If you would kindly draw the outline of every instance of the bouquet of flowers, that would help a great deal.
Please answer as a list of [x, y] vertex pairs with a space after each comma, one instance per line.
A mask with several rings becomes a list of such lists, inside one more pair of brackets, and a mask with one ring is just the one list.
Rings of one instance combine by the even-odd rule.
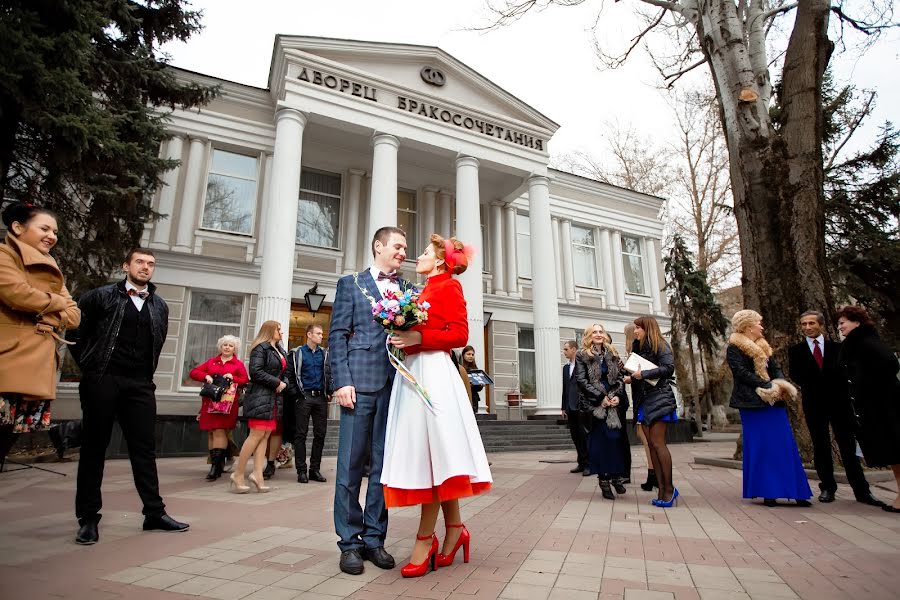
[[[388, 290], [381, 301], [372, 299], [372, 311], [374, 320], [389, 332], [397, 330], [402, 331], [407, 330], [415, 325], [426, 322], [428, 317], [427, 309], [431, 307], [428, 302], [419, 303], [419, 292], [414, 286], [398, 292]], [[405, 354], [402, 349], [391, 347], [391, 352], [401, 360], [405, 359]]]

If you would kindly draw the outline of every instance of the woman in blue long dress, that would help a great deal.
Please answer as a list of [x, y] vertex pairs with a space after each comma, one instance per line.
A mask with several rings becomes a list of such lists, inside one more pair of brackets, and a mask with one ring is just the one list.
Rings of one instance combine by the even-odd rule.
[[[589, 430], [587, 441], [589, 472], [598, 475], [599, 483], [604, 498], [614, 499], [611, 484], [619, 494], [627, 493], [623, 481], [625, 473], [625, 463], [621, 436], [626, 435], [616, 408], [620, 401], [619, 397], [624, 388], [624, 368], [621, 360], [612, 346], [602, 325], [593, 323], [585, 329], [582, 339], [582, 346], [575, 358], [575, 378], [579, 388], [583, 416]], [[598, 408], [607, 410], [594, 410]]]
[[751, 310], [737, 311], [732, 320], [734, 333], [730, 336], [726, 357], [733, 374], [734, 384], [730, 406], [740, 410], [743, 433], [743, 498], [763, 497], [765, 506], [774, 506], [778, 498], [792, 499], [802, 506], [810, 506], [809, 499], [812, 495], [788, 418], [785, 402], [790, 401], [797, 391], [783, 379], [783, 374], [772, 356], [773, 350], [763, 337], [762, 316]]

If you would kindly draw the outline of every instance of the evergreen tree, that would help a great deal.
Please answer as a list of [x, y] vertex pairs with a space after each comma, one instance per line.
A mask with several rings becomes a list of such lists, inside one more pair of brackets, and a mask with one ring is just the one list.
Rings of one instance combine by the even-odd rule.
[[138, 243], [145, 222], [160, 217], [149, 208], [152, 195], [160, 183], [160, 175], [178, 164], [159, 157], [160, 144], [166, 137], [167, 111], [204, 105], [216, 94], [217, 89], [179, 82], [158, 51], [160, 45], [173, 40], [184, 41], [201, 29], [199, 12], [185, 10], [185, 0], [0, 0], [0, 192], [3, 198], [29, 200], [55, 210], [59, 215], [60, 237], [57, 255], [74, 293], [107, 281], [130, 247]]
[[[702, 357], [706, 357], [703, 368], [712, 367], [710, 358], [720, 345], [719, 341], [725, 334], [728, 324], [708, 283], [705, 271], [695, 269], [692, 255], [680, 234], [674, 234], [671, 248], [664, 260], [669, 303], [673, 324], [673, 346], [679, 341], [681, 332], [685, 336], [690, 355], [693, 384], [692, 402], [694, 406], [694, 414], [698, 422], [698, 431], [702, 433], [700, 402], [697, 383], [696, 364], [693, 354], [694, 339]], [[710, 380], [704, 371], [705, 379]]]

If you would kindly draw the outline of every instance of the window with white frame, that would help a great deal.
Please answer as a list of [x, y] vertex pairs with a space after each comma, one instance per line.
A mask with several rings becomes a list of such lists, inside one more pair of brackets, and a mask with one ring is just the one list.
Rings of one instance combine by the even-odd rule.
[[579, 286], [594, 288], [600, 287], [598, 282], [599, 278], [594, 230], [590, 228], [571, 225], [571, 235], [575, 284]]
[[417, 200], [415, 191], [409, 190], [399, 189], [397, 197], [397, 223], [399, 228], [406, 232], [407, 238], [407, 252], [410, 258], [417, 256], [421, 250], [418, 245], [417, 232]]
[[518, 267], [518, 276], [526, 278], [531, 278], [532, 274], [530, 241], [530, 216], [516, 213], [516, 234], [517, 254], [516, 258]]
[[191, 380], [189, 375], [191, 369], [218, 354], [216, 344], [219, 338], [225, 335], [233, 335], [240, 338], [243, 311], [244, 297], [239, 295], [231, 295], [215, 292], [191, 291], [190, 307], [185, 338], [181, 386], [189, 386], [200, 387], [202, 383]]
[[340, 206], [341, 200], [341, 175], [333, 173], [303, 168], [301, 173], [296, 234], [296, 243], [323, 248], [337, 248], [339, 243]]
[[622, 235], [621, 237], [622, 249], [622, 256], [625, 280], [625, 288], [628, 293], [640, 295], [646, 295], [645, 283], [643, 269], [643, 262], [641, 246], [641, 240], [636, 237]]
[[535, 342], [533, 329], [522, 327], [518, 328], [518, 352], [519, 388], [523, 398], [535, 398], [536, 392]]
[[256, 157], [217, 149], [213, 149], [209, 172], [201, 228], [240, 234], [251, 234], [256, 203], [258, 168]]

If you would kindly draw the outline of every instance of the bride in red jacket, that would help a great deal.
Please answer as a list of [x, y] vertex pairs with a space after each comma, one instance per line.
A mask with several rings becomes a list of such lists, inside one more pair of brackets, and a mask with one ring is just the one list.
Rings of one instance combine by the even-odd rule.
[[[461, 521], [459, 498], [480, 494], [490, 489], [492, 479], [483, 445], [467, 392], [449, 353], [455, 348], [468, 344], [467, 310], [461, 284], [451, 275], [465, 272], [468, 262], [462, 243], [454, 238], [446, 240], [435, 234], [417, 261], [416, 272], [429, 278], [418, 301], [430, 303], [427, 322], [408, 331], [393, 333], [391, 343], [407, 353], [406, 364], [417, 380], [428, 392], [435, 409], [431, 411], [406, 380], [399, 376], [395, 378], [389, 407], [383, 466], [381, 477], [386, 505], [390, 508], [420, 504], [422, 509], [417, 538], [409, 564], [400, 571], [405, 578], [424, 575], [429, 567], [450, 566], [458, 550], [462, 547], [465, 563], [469, 560], [470, 535]], [[443, 545], [439, 553], [435, 526], [439, 509], [443, 511], [446, 530]]]

